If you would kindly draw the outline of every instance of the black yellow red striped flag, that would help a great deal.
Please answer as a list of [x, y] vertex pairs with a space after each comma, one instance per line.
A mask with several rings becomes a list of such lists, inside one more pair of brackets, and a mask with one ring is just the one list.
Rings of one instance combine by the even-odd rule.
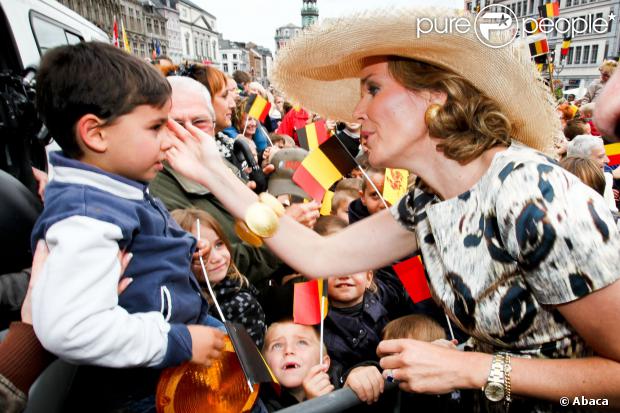
[[348, 174], [352, 170], [357, 167], [357, 163], [340, 141], [336, 135], [333, 135], [315, 149], [309, 153], [299, 166], [293, 175], [292, 180], [314, 199], [318, 201], [322, 200], [326, 192], [334, 183]]
[[547, 3], [543, 5], [539, 6], [538, 11], [539, 9], [539, 13], [542, 18], [551, 18], [558, 17], [560, 13], [559, 12], [559, 2], [550, 2], [552, 3]]
[[245, 111], [249, 116], [262, 122], [264, 121], [270, 110], [271, 104], [265, 99], [261, 96], [256, 94], [252, 94], [249, 98], [245, 106]]
[[324, 120], [319, 120], [319, 121], [309, 124], [302, 128], [296, 129], [298, 140], [301, 147], [309, 151], [311, 151], [315, 149], [321, 144], [327, 140], [329, 136], [327, 129], [326, 124]]

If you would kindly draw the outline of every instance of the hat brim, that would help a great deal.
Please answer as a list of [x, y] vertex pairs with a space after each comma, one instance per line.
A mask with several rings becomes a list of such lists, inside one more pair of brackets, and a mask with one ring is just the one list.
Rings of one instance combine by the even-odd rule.
[[298, 196], [305, 199], [312, 199], [303, 189], [298, 186], [289, 178], [275, 178], [271, 177], [268, 182], [268, 192], [276, 197], [282, 195], [293, 195]]
[[416, 20], [422, 18], [467, 17], [474, 28], [474, 17], [459, 10], [434, 9], [405, 9], [368, 11], [315, 25], [293, 40], [279, 52], [272, 74], [273, 82], [290, 100], [322, 115], [353, 122], [352, 114], [360, 96], [359, 76], [366, 58], [373, 56], [396, 55], [423, 61], [455, 73], [466, 79], [481, 92], [496, 101], [502, 111], [511, 121], [513, 138], [533, 148], [545, 151], [550, 149], [560, 127], [552, 96], [530, 58], [529, 51], [517, 41], [501, 48], [492, 48], [479, 41], [473, 29], [466, 33], [455, 32], [448, 34], [430, 33], [417, 36]]

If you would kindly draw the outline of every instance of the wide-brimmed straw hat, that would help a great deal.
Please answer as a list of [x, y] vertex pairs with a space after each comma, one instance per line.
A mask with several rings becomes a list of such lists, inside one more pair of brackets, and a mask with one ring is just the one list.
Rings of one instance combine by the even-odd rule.
[[[512, 137], [528, 146], [541, 150], [549, 150], [560, 127], [549, 88], [545, 85], [530, 58], [528, 49], [516, 40], [501, 48], [491, 48], [479, 40], [474, 29], [474, 17], [457, 10], [432, 8], [428, 9], [403, 9], [367, 11], [336, 19], [332, 19], [311, 27], [280, 50], [271, 77], [276, 87], [292, 101], [320, 114], [341, 120], [353, 121], [352, 113], [360, 97], [360, 72], [364, 66], [364, 59], [372, 56], [395, 55], [422, 61], [453, 72], [463, 77], [479, 90], [496, 102], [512, 124]], [[419, 18], [444, 19], [452, 16], [470, 19], [472, 29], [465, 33], [459, 33], [455, 30], [449, 34], [432, 33], [416, 35], [416, 24]]]

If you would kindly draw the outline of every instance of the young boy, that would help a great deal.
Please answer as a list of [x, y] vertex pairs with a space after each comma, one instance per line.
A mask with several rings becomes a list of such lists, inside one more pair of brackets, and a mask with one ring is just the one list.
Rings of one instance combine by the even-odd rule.
[[381, 195], [383, 191], [383, 185], [385, 178], [385, 169], [372, 167], [365, 171], [379, 192], [376, 191], [373, 186], [368, 183], [366, 179], [363, 180], [362, 190], [359, 192], [360, 198], [351, 202], [348, 212], [349, 218], [349, 223], [352, 224], [360, 220], [385, 209], [385, 205], [381, 199]]
[[[166, 125], [170, 103], [170, 86], [155, 68], [117, 48], [103, 43], [81, 43], [49, 50], [43, 58], [37, 80], [37, 107], [43, 120], [63, 151], [49, 154], [55, 176], [46, 189], [45, 208], [33, 230], [32, 243], [44, 237], [51, 252], [33, 293], [33, 325], [39, 339], [48, 350], [62, 358], [75, 363], [120, 368], [143, 366], [161, 368], [177, 365], [188, 360], [209, 364], [223, 349], [223, 332], [205, 325], [217, 326], [222, 324], [207, 315], [208, 305], [189, 266], [197, 243], [171, 219], [163, 204], [149, 195], [148, 183], [162, 169], [166, 151], [170, 146]], [[118, 250], [129, 251], [134, 256], [125, 272], [134, 280], [121, 296], [116, 295], [119, 274]], [[137, 383], [131, 383], [124, 391], [129, 393]], [[198, 253], [205, 255], [209, 252], [205, 248]], [[114, 379], [110, 386], [121, 382]]]
[[272, 323], [266, 332], [263, 350], [263, 354], [267, 363], [282, 387], [282, 391], [279, 397], [274, 394], [268, 389], [261, 395], [261, 399], [269, 412], [293, 405], [304, 400], [320, 396], [331, 392], [334, 388], [327, 373], [330, 365], [330, 358], [324, 350], [322, 363], [319, 362], [321, 344], [319, 334], [314, 327], [295, 323], [289, 319]]
[[334, 194], [332, 201], [331, 210], [331, 215], [336, 216], [342, 219], [348, 223], [349, 219], [348, 211], [351, 203], [358, 198], [358, 191], [351, 189], [337, 189]]

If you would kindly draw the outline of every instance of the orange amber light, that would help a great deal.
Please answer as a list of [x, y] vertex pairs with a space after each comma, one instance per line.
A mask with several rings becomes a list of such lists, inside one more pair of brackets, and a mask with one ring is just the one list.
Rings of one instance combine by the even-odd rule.
[[162, 373], [157, 387], [156, 400], [157, 413], [189, 413], [198, 412], [221, 413], [234, 413], [250, 411], [255, 402], [258, 395], [259, 384], [254, 384], [252, 394], [229, 337], [226, 336], [224, 350], [220, 359], [213, 361], [212, 365], [208, 367], [193, 363], [186, 363], [176, 367], [165, 369]]

